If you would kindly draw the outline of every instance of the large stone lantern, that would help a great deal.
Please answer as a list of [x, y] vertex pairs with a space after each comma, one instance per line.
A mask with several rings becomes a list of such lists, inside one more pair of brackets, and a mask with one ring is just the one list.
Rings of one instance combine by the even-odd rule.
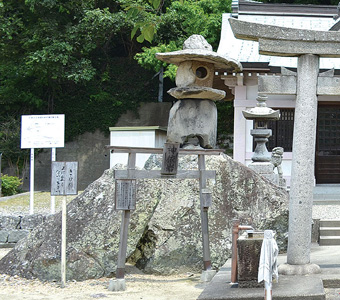
[[272, 130], [267, 128], [268, 121], [273, 120], [278, 120], [280, 117], [280, 111], [269, 108], [266, 104], [267, 97], [263, 95], [259, 95], [257, 98], [257, 103], [256, 107], [252, 108], [242, 111], [244, 117], [248, 120], [253, 120], [255, 124], [254, 123], [254, 128], [250, 132], [254, 139], [256, 146], [252, 159], [252, 163], [248, 166], [258, 173], [264, 176], [270, 180], [278, 184], [277, 179], [273, 172], [273, 165], [271, 162], [271, 153], [268, 152], [266, 145], [268, 139], [272, 134]]
[[157, 53], [156, 57], [160, 60], [178, 65], [176, 77], [176, 88], [171, 89], [167, 92], [178, 100], [171, 109], [168, 124], [167, 142], [174, 143], [180, 143], [182, 148], [188, 144], [198, 145], [204, 148], [214, 148], [216, 144], [217, 122], [217, 110], [214, 101], [223, 99], [226, 96], [224, 91], [212, 88], [215, 69], [222, 69], [229, 72], [242, 70], [239, 62], [220, 55], [212, 51], [211, 45], [200, 35], [193, 35], [184, 42], [183, 50], [166, 53]]

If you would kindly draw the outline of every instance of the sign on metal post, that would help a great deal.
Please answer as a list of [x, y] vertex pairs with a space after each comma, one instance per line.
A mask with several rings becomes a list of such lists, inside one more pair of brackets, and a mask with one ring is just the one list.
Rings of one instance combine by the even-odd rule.
[[51, 115], [21, 115], [21, 149], [31, 149], [30, 162], [30, 214], [34, 214], [34, 148], [51, 148], [64, 147], [65, 118], [65, 115], [61, 114]]
[[115, 182], [116, 182], [115, 187], [115, 196], [116, 204], [115, 206], [116, 210], [132, 210], [136, 209], [136, 180], [132, 179], [120, 179], [122, 180], [116, 179]]
[[77, 178], [78, 162], [52, 162], [52, 167], [51, 190], [51, 196], [70, 195], [76, 195], [78, 191], [77, 190]]
[[64, 196], [62, 202], [62, 223], [61, 246], [61, 287], [64, 288], [66, 283], [66, 227], [67, 211], [66, 207], [67, 201], [67, 195], [73, 195], [77, 194], [77, 184], [78, 162], [57, 162], [53, 161], [52, 164], [51, 189], [51, 196]]
[[53, 148], [64, 147], [65, 116], [60, 114], [61, 115], [22, 115], [21, 120], [21, 149], [40, 148]]

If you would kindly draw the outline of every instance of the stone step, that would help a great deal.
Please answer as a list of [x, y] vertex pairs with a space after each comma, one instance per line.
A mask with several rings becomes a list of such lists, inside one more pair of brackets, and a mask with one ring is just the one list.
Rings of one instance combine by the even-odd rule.
[[340, 227], [320, 227], [320, 236], [336, 236], [340, 237]]
[[315, 199], [314, 197], [313, 204], [314, 205], [340, 205], [340, 200], [332, 199]]
[[338, 236], [320, 236], [319, 246], [339, 246], [340, 244], [340, 237]]
[[339, 227], [340, 229], [340, 220], [320, 220], [320, 227]]

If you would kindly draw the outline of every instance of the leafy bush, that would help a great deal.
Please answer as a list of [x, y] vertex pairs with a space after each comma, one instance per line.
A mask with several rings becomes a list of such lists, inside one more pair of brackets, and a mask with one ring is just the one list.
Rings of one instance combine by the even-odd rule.
[[3, 195], [4, 196], [8, 196], [16, 194], [20, 192], [20, 188], [19, 190], [20, 185], [22, 185], [22, 180], [15, 176], [2, 175], [1, 180], [1, 191]]

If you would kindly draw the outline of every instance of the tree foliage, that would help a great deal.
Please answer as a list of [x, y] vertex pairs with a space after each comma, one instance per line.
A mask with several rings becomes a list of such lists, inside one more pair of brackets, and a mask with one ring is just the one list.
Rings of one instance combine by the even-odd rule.
[[[0, 151], [4, 153], [4, 164], [15, 164], [19, 167], [23, 164], [24, 158], [16, 152], [20, 143], [20, 115], [27, 114], [61, 113], [66, 115], [66, 141], [87, 131], [98, 129], [108, 132], [108, 126], [114, 126], [120, 115], [128, 109], [136, 110], [140, 102], [156, 101], [158, 94], [157, 80], [152, 78], [161, 66], [166, 66], [165, 75], [171, 78], [175, 73], [175, 66], [169, 67], [155, 59], [154, 53], [181, 49], [183, 41], [193, 34], [202, 34], [216, 49], [220, 36], [221, 14], [230, 10], [230, 0], [182, 0], [178, 1], [164, 0], [5, 0], [0, 1], [0, 120], [3, 125], [0, 132]], [[5, 128], [13, 128], [13, 134], [6, 133]]]
[[337, 0], [257, 0], [257, 1], [265, 3], [279, 3], [298, 4], [307, 4], [324, 5], [338, 5], [339, 1]]
[[[18, 153], [20, 149], [20, 115], [28, 114], [62, 113], [66, 115], [66, 139], [68, 140], [87, 131], [98, 129], [108, 132], [108, 127], [113, 126], [121, 114], [128, 109], [136, 110], [139, 102], [152, 101], [157, 100], [157, 81], [151, 81], [153, 73], [140, 68], [132, 58], [144, 45], [130, 39], [130, 33], [138, 19], [129, 18], [121, 0], [43, 0], [0, 0], [0, 120], [2, 125], [13, 129], [13, 134], [8, 135], [3, 127], [0, 132], [0, 150], [4, 155], [4, 167], [16, 163], [15, 157], [21, 157]], [[14, 123], [18, 125], [15, 131], [12, 127]], [[20, 159], [19, 166], [24, 162]]]
[[[148, 69], [159, 71], [161, 66], [167, 67], [167, 64], [158, 61], [155, 57], [155, 53], [172, 51], [181, 49], [184, 41], [193, 34], [199, 34], [205, 37], [210, 44], [216, 49], [219, 42], [222, 18], [221, 17], [222, 13], [230, 11], [231, 5], [231, 1], [219, 0], [202, 0], [198, 1], [192, 0], [178, 1], [164, 2], [159, 6], [157, 10], [151, 7], [137, 8], [133, 6], [127, 6], [128, 11], [140, 16], [144, 22], [136, 24], [132, 33], [133, 37], [139, 29], [141, 34], [137, 37], [137, 41], [150, 40], [151, 37], [152, 44], [147, 47], [143, 47], [143, 51], [137, 54], [136, 58], [139, 64]], [[169, 66], [164, 73], [166, 77], [174, 78], [176, 70], [175, 66]], [[142, 33], [147, 31], [151, 31], [148, 36]]]

